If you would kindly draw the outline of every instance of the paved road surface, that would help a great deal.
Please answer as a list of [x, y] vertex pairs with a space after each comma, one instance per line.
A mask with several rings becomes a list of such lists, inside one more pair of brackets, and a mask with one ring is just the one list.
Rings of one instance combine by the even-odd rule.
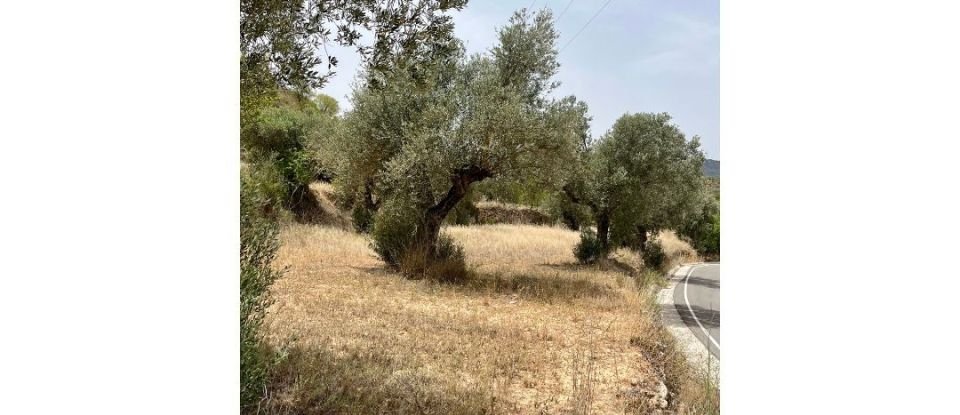
[[691, 268], [689, 273], [682, 276], [674, 292], [674, 304], [682, 320], [715, 357], [720, 358], [720, 263], [710, 263], [695, 266]]

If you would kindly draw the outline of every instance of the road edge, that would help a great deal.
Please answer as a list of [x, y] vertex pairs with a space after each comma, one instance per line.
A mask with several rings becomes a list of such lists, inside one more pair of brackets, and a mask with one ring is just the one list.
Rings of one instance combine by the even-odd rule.
[[[677, 341], [678, 347], [684, 354], [689, 362], [702, 373], [708, 373], [716, 382], [719, 389], [720, 369], [720, 359], [712, 355], [704, 344], [693, 334], [692, 330], [682, 320], [676, 309], [677, 305], [673, 301], [674, 291], [682, 280], [685, 273], [692, 267], [705, 264], [701, 262], [681, 265], [673, 268], [666, 276], [669, 282], [668, 287], [661, 290], [658, 294], [657, 300], [661, 310], [661, 316], [665, 327]], [[666, 324], [670, 321], [674, 324]]]

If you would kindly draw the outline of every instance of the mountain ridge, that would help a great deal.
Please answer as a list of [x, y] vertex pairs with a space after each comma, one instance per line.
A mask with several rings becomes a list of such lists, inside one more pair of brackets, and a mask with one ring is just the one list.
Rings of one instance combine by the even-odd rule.
[[720, 177], [720, 160], [706, 159], [703, 166], [703, 175], [711, 177]]

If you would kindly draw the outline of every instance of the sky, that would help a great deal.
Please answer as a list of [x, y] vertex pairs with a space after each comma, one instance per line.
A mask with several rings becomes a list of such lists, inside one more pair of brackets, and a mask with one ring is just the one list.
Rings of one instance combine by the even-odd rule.
[[[533, 5], [532, 9], [551, 8], [557, 18], [556, 27], [560, 35], [558, 41], [560, 67], [555, 79], [562, 83], [553, 96], [575, 95], [589, 105], [592, 137], [600, 137], [622, 114], [641, 112], [668, 112], [687, 137], [699, 136], [706, 157], [719, 160], [719, 2], [715, 0], [659, 0], [611, 0], [595, 19], [584, 27], [607, 0], [471, 0], [464, 10], [454, 13], [456, 35], [465, 43], [468, 53], [483, 53], [496, 43], [496, 28], [504, 25], [515, 10]], [[340, 60], [335, 75], [321, 91], [338, 99], [343, 109], [350, 109], [348, 97], [359, 66], [359, 59], [352, 50], [334, 47], [329, 52]]]

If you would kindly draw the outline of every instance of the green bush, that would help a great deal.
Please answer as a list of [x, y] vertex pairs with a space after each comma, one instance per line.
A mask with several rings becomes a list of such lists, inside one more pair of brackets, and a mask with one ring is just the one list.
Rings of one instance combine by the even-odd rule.
[[720, 221], [719, 202], [714, 199], [709, 199], [704, 205], [700, 213], [690, 220], [680, 231], [684, 238], [696, 249], [698, 253], [707, 257], [718, 257], [720, 253]]
[[249, 173], [241, 175], [240, 266], [240, 295], [241, 359], [240, 363], [241, 385], [241, 406], [247, 407], [259, 401], [262, 397], [272, 353], [262, 341], [260, 331], [265, 311], [271, 302], [267, 293], [269, 286], [282, 274], [270, 267], [278, 248], [278, 226], [275, 220], [269, 216], [276, 202], [261, 191], [269, 188], [268, 184], [258, 182], [258, 175]]
[[307, 186], [319, 177], [329, 177], [334, 162], [329, 155], [320, 149], [327, 147], [339, 130], [339, 122], [336, 117], [322, 112], [315, 103], [288, 91], [281, 91], [272, 106], [262, 109], [259, 113], [243, 130], [241, 136], [241, 149], [246, 160], [259, 165], [271, 165], [282, 197], [274, 199], [283, 207], [301, 216], [308, 213], [313, 206]]
[[580, 238], [580, 242], [574, 247], [574, 254], [578, 261], [583, 264], [587, 264], [595, 262], [604, 256], [602, 245], [595, 232], [592, 229], [586, 228], [581, 231]]
[[414, 217], [415, 212], [407, 201], [398, 198], [387, 202], [377, 212], [371, 233], [373, 249], [384, 262], [395, 269], [399, 269], [401, 260], [409, 247], [413, 245], [417, 228], [417, 223]]
[[465, 280], [468, 276], [463, 249], [448, 236], [441, 234], [438, 239], [435, 252], [431, 255], [426, 247], [414, 245], [404, 252], [399, 265], [400, 272], [413, 279], [426, 279], [445, 282], [457, 282]]
[[463, 250], [448, 236], [440, 234], [432, 254], [430, 248], [420, 244], [416, 234], [420, 225], [408, 201], [394, 199], [385, 204], [377, 213], [371, 234], [373, 241], [373, 249], [387, 264], [410, 278], [418, 279], [422, 278], [445, 281], [455, 281], [465, 279], [467, 274]]
[[648, 269], [661, 269], [666, 262], [667, 258], [666, 254], [659, 239], [652, 239], [647, 241], [641, 253], [644, 264]]
[[720, 218], [719, 213], [712, 216], [708, 229], [704, 236], [695, 245], [704, 255], [713, 255], [720, 256]]
[[[243, 189], [246, 193], [246, 200], [249, 209], [257, 209], [263, 216], [274, 218], [279, 214], [276, 208], [280, 206], [287, 197], [287, 190], [281, 170], [272, 158], [249, 162], [241, 175]], [[245, 194], [241, 194], [242, 202]]]

